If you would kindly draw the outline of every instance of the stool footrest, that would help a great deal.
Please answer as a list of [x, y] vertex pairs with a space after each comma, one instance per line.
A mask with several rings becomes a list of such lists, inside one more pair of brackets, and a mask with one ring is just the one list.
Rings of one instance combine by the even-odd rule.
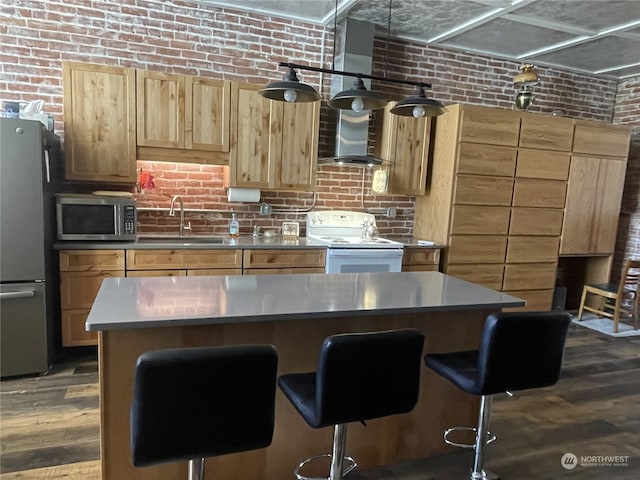
[[[474, 449], [475, 447], [475, 442], [470, 444], [464, 443], [455, 442], [448, 439], [449, 435], [455, 432], [464, 431], [472, 431], [477, 436], [477, 428], [473, 427], [467, 427], [459, 426], [457, 427], [453, 427], [446, 430], [443, 436], [445, 443], [456, 447]], [[496, 435], [493, 434], [489, 431], [487, 431], [487, 438], [486, 443], [487, 445], [491, 443], [497, 439]]]
[[[330, 476], [324, 477], [308, 477], [301, 474], [301, 470], [308, 464], [313, 461], [323, 458], [327, 458], [331, 459], [332, 454], [328, 453], [313, 456], [308, 458], [304, 460], [298, 465], [294, 471], [295, 476], [299, 480], [328, 480]], [[353, 458], [349, 456], [345, 456], [344, 460], [349, 463], [343, 468], [342, 476], [345, 476], [357, 467], [357, 463]]]

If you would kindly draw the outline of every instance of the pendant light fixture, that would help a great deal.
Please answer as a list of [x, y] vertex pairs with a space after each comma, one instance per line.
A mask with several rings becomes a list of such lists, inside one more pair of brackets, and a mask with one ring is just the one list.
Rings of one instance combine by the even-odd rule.
[[[287, 62], [279, 62], [279, 66], [288, 68], [287, 73], [283, 81], [270, 83], [258, 93], [263, 97], [273, 100], [291, 102], [313, 102], [321, 99], [321, 95], [312, 87], [299, 82], [296, 74], [296, 70], [310, 71], [335, 75], [356, 77], [354, 83], [350, 89], [342, 91], [328, 101], [328, 105], [333, 108], [358, 112], [365, 110], [375, 110], [384, 108], [389, 101], [384, 95], [378, 92], [367, 90], [362, 79], [366, 79], [395, 84], [411, 85], [416, 87], [413, 96], [397, 103], [391, 110], [392, 114], [414, 117], [432, 117], [444, 114], [447, 110], [438, 100], [427, 98], [424, 89], [432, 86], [428, 83], [397, 79], [387, 77], [385, 67], [385, 76], [375, 76], [367, 74], [315, 67]], [[389, 13], [387, 43], [388, 50], [391, 16], [392, 0], [389, 0]], [[336, 0], [334, 19], [334, 35], [337, 28], [338, 0]], [[335, 39], [334, 41], [334, 60], [335, 58]]]
[[266, 87], [259, 92], [261, 96], [273, 100], [291, 102], [313, 102], [321, 99], [320, 94], [312, 87], [300, 82], [294, 69], [289, 67], [287, 73], [282, 81], [269, 83]]
[[329, 106], [336, 109], [348, 110], [352, 110], [359, 113], [363, 110], [377, 110], [385, 107], [388, 102], [380, 93], [367, 90], [362, 79], [359, 76], [355, 81], [351, 89], [342, 91], [335, 95], [328, 103]]
[[531, 87], [539, 84], [539, 77], [532, 64], [524, 64], [519, 67], [521, 73], [515, 76], [513, 80], [514, 87], [519, 88], [515, 98], [515, 105], [516, 109], [526, 111], [532, 103], [535, 97]]
[[400, 101], [389, 111], [393, 114], [404, 116], [412, 116], [416, 118], [427, 117], [434, 117], [446, 113], [447, 110], [442, 103], [434, 99], [427, 98], [424, 90], [424, 86], [417, 86], [415, 91], [412, 97]]

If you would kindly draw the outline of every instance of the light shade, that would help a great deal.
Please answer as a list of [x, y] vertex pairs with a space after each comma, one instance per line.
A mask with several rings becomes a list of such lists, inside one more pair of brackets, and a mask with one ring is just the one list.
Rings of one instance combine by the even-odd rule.
[[351, 89], [342, 91], [334, 96], [328, 103], [330, 107], [343, 110], [352, 110], [358, 112], [365, 110], [377, 110], [385, 107], [389, 101], [377, 92], [367, 90], [363, 82], [362, 78], [357, 78]]
[[442, 103], [434, 99], [427, 98], [424, 91], [424, 87], [418, 86], [412, 97], [400, 101], [389, 111], [393, 114], [418, 118], [423, 117], [433, 117], [441, 115], [447, 112], [447, 110]]
[[292, 68], [288, 68], [287, 74], [282, 81], [269, 83], [264, 89], [260, 90], [259, 94], [264, 97], [273, 100], [291, 102], [313, 102], [321, 99], [320, 95], [313, 87], [299, 82], [296, 73]]
[[517, 109], [526, 111], [534, 100], [534, 95], [528, 86], [523, 86], [516, 96], [515, 103]]

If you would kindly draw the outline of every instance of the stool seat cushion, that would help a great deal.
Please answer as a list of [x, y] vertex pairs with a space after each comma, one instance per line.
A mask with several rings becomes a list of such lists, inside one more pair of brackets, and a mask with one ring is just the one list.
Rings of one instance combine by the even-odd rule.
[[320, 353], [316, 372], [286, 374], [279, 377], [278, 385], [307, 423], [314, 429], [412, 411], [418, 399], [421, 356], [424, 342], [424, 335], [416, 329], [400, 329], [387, 331], [333, 335], [324, 340]]
[[276, 350], [270, 345], [240, 345], [234, 346], [169, 349], [146, 352], [138, 358], [135, 371], [134, 394], [130, 414], [132, 459], [135, 466], [143, 466], [215, 456], [266, 447], [271, 443], [273, 434], [277, 360]]
[[559, 377], [566, 338], [571, 319], [570, 314], [557, 312], [500, 312], [489, 316], [485, 322], [478, 352], [465, 351], [442, 354], [427, 354], [424, 359], [427, 366], [468, 393], [476, 395], [489, 395], [510, 390], [521, 390], [549, 386], [555, 384]]
[[474, 351], [467, 351], [451, 353], [435, 354], [430, 354], [425, 356], [426, 365], [448, 380], [453, 383], [461, 389], [469, 393], [474, 393], [475, 384], [477, 376], [478, 350]]

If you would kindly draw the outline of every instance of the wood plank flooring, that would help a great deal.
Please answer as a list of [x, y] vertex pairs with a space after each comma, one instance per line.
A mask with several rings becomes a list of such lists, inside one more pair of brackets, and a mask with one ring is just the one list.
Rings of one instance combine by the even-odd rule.
[[[497, 396], [494, 401], [491, 429], [499, 439], [489, 447], [486, 468], [506, 479], [584, 479], [640, 479], [640, 337], [614, 338], [574, 325], [570, 330], [561, 380], [554, 387], [517, 393], [515, 397]], [[89, 357], [58, 365], [46, 376], [3, 380], [0, 384], [0, 480], [100, 479], [97, 366], [94, 358]], [[348, 478], [354, 480], [442, 480], [467, 478], [473, 455], [472, 451], [452, 449], [453, 453], [432, 459], [354, 471]], [[571, 470], [563, 469], [560, 459], [567, 452], [590, 461]], [[596, 456], [628, 456], [627, 461], [618, 466], [610, 466], [597, 460]]]

